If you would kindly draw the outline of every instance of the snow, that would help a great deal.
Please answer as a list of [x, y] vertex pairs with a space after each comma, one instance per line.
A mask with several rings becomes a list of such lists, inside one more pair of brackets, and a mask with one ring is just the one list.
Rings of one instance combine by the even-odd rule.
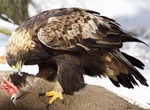
[[[149, 24], [150, 16], [150, 0], [81, 0], [83, 1], [77, 0], [54, 0], [48, 1], [50, 0], [44, 0], [44, 2], [40, 0], [33, 0], [33, 3], [38, 7], [37, 11], [35, 8], [31, 3], [29, 6], [29, 12], [30, 16], [34, 15], [42, 11], [50, 9], [65, 7], [78, 7], [85, 8], [97, 11], [101, 13], [101, 15], [107, 16], [112, 18], [116, 20], [117, 22], [121, 24], [121, 26], [125, 31], [130, 32], [139, 35], [135, 37], [137, 37], [148, 44], [150, 46], [150, 22]], [[142, 107], [150, 109], [150, 87], [146, 87], [140, 84], [133, 89], [129, 89], [122, 87], [118, 88], [113, 85], [109, 80], [108, 78], [94, 78], [87, 76], [85, 76], [85, 82], [89, 84], [98, 85], [102, 86], [127, 100], [131, 103], [136, 104]], [[146, 65], [144, 70], [139, 70], [147, 80], [148, 84], [150, 85], [150, 54], [150, 47], [145, 46], [145, 45], [138, 43], [125, 43], [123, 48], [121, 50], [141, 60]], [[9, 38], [0, 33], [0, 55], [4, 55], [4, 46], [8, 39]], [[10, 31], [14, 31], [17, 26], [13, 24], [0, 20], [0, 27], [6, 28], [10, 30]], [[23, 71], [24, 71], [35, 74], [38, 72], [38, 68], [36, 64], [35, 66], [23, 66], [22, 72]], [[11, 68], [6, 64], [0, 64], [0, 70], [11, 70]]]

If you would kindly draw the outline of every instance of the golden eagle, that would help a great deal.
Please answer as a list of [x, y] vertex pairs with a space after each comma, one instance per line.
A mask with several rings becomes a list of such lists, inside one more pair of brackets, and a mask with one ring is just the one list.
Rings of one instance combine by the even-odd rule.
[[76, 8], [63, 8], [59, 9], [56, 9], [45, 11], [24, 21], [16, 30], [12, 35], [9, 40], [6, 46], [6, 59], [8, 64], [12, 67], [15, 72], [20, 72], [23, 65], [33, 65], [37, 64], [39, 67], [39, 72], [37, 76], [47, 79], [51, 81], [56, 81], [56, 85], [53, 91], [44, 93], [44, 95], [49, 96], [53, 96], [51, 100], [50, 99], [50, 104], [57, 98], [63, 99], [62, 93], [71, 94], [75, 91], [77, 91], [85, 86], [83, 75], [96, 76], [107, 76], [115, 86], [119, 87], [121, 83], [122, 86], [129, 88], [134, 88], [134, 85], [138, 85], [136, 79], [143, 85], [148, 86], [145, 78], [141, 74], [135, 67], [142, 69], [144, 68], [144, 64], [139, 60], [119, 50], [123, 45], [124, 42], [138, 42], [145, 43], [141, 41], [124, 32], [120, 27], [120, 25], [114, 20], [104, 16], [102, 16], [97, 12], [91, 10]]

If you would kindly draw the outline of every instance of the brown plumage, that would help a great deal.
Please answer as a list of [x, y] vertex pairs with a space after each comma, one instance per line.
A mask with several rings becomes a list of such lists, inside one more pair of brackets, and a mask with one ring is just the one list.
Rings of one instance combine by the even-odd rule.
[[119, 48], [121, 48], [124, 42], [143, 42], [122, 31], [119, 25], [115, 20], [102, 16], [98, 13], [90, 10], [75, 8], [63, 8], [61, 9], [56, 9], [43, 12], [39, 14], [28, 19], [21, 24], [12, 35], [8, 42], [6, 46], [6, 55], [7, 63], [12, 67], [21, 70], [17, 67], [22, 67], [22, 65], [30, 65], [39, 64], [39, 72], [37, 76], [45, 78], [52, 81], [58, 81], [62, 87], [64, 92], [68, 94], [73, 94], [74, 91], [77, 91], [85, 86], [83, 75], [85, 74], [91, 76], [108, 76], [114, 85], [119, 87], [121, 83], [124, 87], [133, 88], [133, 85], [138, 85], [135, 79], [137, 79], [142, 85], [148, 86], [146, 80], [134, 66], [143, 69], [144, 65], [141, 61], [127, 54], [120, 51]]

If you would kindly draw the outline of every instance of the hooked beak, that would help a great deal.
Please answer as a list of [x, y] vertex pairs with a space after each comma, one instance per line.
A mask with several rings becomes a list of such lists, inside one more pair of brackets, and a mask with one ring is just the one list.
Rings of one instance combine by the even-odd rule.
[[22, 66], [22, 61], [18, 62], [17, 62], [16, 66], [14, 65], [12, 65], [13, 73], [13, 74], [17, 74], [21, 72]]
[[19, 68], [13, 65], [12, 68], [13, 70], [13, 74], [18, 74], [21, 70], [21, 68]]

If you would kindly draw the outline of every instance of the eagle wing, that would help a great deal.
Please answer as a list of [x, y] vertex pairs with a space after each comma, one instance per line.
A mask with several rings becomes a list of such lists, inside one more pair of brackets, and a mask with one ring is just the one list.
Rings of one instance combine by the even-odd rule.
[[65, 8], [60, 10], [48, 19], [46, 25], [39, 30], [38, 35], [38, 39], [46, 46], [53, 49], [64, 50], [70, 51], [76, 49], [77, 47], [81, 47], [85, 49], [85, 50], [89, 50], [91, 48], [98, 48], [102, 47], [107, 48], [118, 48], [122, 47], [122, 42], [128, 41], [132, 41], [143, 42], [139, 40], [135, 38], [134, 38], [128, 34], [124, 33], [120, 28], [118, 23], [111, 19], [103, 16], [100, 16], [98, 12], [94, 12], [94, 11], [80, 9], [74, 8]]

